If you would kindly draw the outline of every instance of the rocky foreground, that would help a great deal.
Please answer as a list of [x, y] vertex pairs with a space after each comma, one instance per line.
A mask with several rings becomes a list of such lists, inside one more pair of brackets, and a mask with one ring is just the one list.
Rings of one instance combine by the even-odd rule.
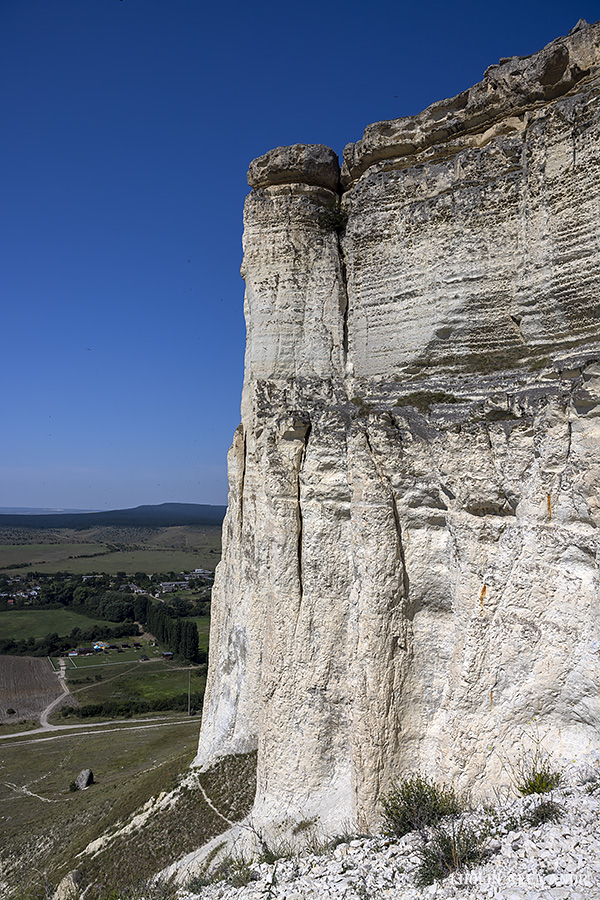
[[261, 898], [351, 900], [359, 898], [388, 898], [394, 900], [459, 897], [465, 900], [492, 898], [499, 900], [600, 900], [600, 791], [597, 785], [553, 791], [551, 797], [562, 809], [560, 821], [533, 827], [525, 821], [535, 807], [550, 795], [530, 797], [505, 803], [494, 809], [481, 808], [465, 816], [462, 821], [481, 833], [487, 827], [491, 835], [483, 841], [481, 863], [471, 868], [456, 872], [426, 888], [416, 886], [422, 841], [416, 831], [399, 839], [376, 836], [347, 839], [329, 852], [321, 854], [310, 853], [278, 860], [273, 864], [260, 863], [244, 868], [238, 862], [237, 877], [251, 878], [246, 885], [237, 888], [225, 882], [218, 882], [181, 893], [184, 900], [257, 900]]

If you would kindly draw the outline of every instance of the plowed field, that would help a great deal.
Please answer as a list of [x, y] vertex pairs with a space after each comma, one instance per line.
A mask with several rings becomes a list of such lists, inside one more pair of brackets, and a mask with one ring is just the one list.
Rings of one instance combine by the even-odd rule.
[[[58, 677], [46, 658], [0, 655], [0, 723], [14, 722], [20, 719], [37, 719], [44, 708], [62, 693]], [[13, 708], [17, 714], [8, 715], [7, 710]]]

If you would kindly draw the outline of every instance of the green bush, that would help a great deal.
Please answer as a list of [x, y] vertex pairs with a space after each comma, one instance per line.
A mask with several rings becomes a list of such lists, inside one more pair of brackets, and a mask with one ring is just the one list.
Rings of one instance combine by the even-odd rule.
[[520, 794], [524, 796], [547, 793], [560, 786], [563, 779], [562, 770], [555, 768], [552, 764], [550, 758], [543, 759], [536, 755], [529, 766], [521, 766], [518, 771], [518, 779], [516, 783], [516, 787]]
[[444, 816], [458, 816], [461, 812], [461, 806], [453, 789], [439, 785], [425, 777], [418, 775], [414, 775], [405, 779], [396, 786], [381, 801], [386, 833], [390, 835], [402, 836], [412, 831], [420, 830], [435, 824]]
[[560, 820], [564, 811], [564, 807], [555, 801], [550, 799], [541, 801], [527, 814], [525, 818], [527, 823], [533, 827], [550, 822], [556, 823]]
[[[516, 764], [504, 764], [514, 788], [523, 796], [547, 793], [560, 786], [563, 781], [563, 769], [557, 766], [553, 759], [552, 753], [543, 748], [543, 740], [548, 735], [540, 735], [538, 727], [536, 724], [533, 731], [524, 733], [521, 739], [522, 752], [520, 761]], [[530, 745], [530, 749], [525, 749], [525, 738]]]
[[481, 860], [484, 851], [485, 837], [466, 825], [457, 826], [450, 829], [436, 828], [431, 837], [418, 851], [419, 863], [416, 873], [416, 882], [418, 886], [429, 886], [436, 880], [443, 879], [453, 872], [466, 869], [478, 864]]

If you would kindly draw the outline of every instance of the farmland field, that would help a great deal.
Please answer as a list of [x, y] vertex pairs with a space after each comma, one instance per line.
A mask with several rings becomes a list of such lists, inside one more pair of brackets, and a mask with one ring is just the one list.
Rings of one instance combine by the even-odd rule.
[[32, 637], [38, 639], [55, 632], [61, 637], [68, 635], [76, 627], [83, 629], [118, 625], [118, 623], [93, 618], [65, 609], [10, 609], [6, 611], [0, 611], [0, 636], [4, 639], [11, 639], [18, 640]]
[[[42, 710], [53, 700], [62, 694], [58, 678], [47, 659], [41, 658], [10, 656], [1, 656], [0, 657], [0, 722], [4, 723], [26, 718], [37, 718]], [[8, 715], [7, 709], [15, 709], [15, 714]]]
[[[92, 669], [97, 670], [108, 666], [121, 665], [129, 663], [139, 663], [141, 654], [153, 658], [162, 658], [162, 651], [143, 641], [141, 648], [132, 648], [108, 651], [88, 656], [79, 656], [75, 658], [70, 657], [67, 661], [67, 671], [75, 669]], [[129, 643], [132, 639], [124, 639]], [[55, 666], [58, 661], [54, 660]]]
[[108, 545], [97, 543], [70, 543], [66, 542], [54, 544], [28, 544], [0, 545], [0, 568], [5, 569], [11, 566], [24, 564], [34, 564], [40, 562], [48, 562], [52, 563], [64, 561], [73, 556], [109, 552]]
[[59, 571], [74, 574], [86, 574], [98, 572], [112, 574], [123, 571], [133, 574], [139, 570], [149, 574], [173, 571], [188, 571], [198, 568], [214, 568], [221, 556], [208, 557], [199, 551], [153, 550], [117, 551], [99, 557], [71, 559], [55, 562], [37, 563], [30, 568], [38, 572], [49, 573]]
[[133, 573], [141, 571], [151, 574], [163, 572], [192, 570], [198, 568], [213, 570], [220, 558], [221, 538], [221, 526], [175, 526], [163, 528], [143, 528], [103, 526], [80, 531], [69, 529], [44, 530], [0, 527], [0, 571], [25, 574], [27, 570], [48, 573], [62, 571], [74, 574], [88, 574], [98, 572], [112, 574], [122, 571]]

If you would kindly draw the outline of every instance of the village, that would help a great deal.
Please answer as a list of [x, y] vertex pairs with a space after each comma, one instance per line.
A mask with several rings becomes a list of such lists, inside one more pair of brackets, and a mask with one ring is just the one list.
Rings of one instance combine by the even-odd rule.
[[[82, 583], [94, 583], [112, 590], [128, 591], [134, 594], [146, 594], [160, 600], [162, 595], [186, 591], [200, 590], [212, 584], [215, 572], [202, 568], [197, 568], [189, 572], [148, 574], [141, 572], [135, 573], [133, 582], [127, 573], [120, 572], [113, 576], [102, 573], [87, 574], [79, 576]], [[70, 581], [77, 577], [67, 573], [42, 574], [38, 572], [23, 574], [11, 571], [9, 575], [0, 573], [0, 608], [46, 605], [48, 601], [46, 587], [64, 578]]]

